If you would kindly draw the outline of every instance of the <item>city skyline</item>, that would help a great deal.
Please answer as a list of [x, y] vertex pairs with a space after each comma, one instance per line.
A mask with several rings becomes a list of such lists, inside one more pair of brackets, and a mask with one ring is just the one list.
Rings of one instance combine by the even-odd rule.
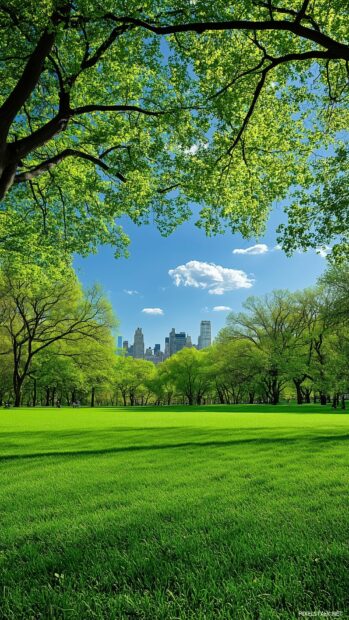
[[175, 328], [172, 328], [167, 337], [165, 335], [163, 351], [161, 348], [161, 343], [154, 343], [154, 345], [145, 347], [145, 341], [142, 327], [138, 326], [135, 330], [132, 344], [130, 340], [123, 340], [120, 334], [117, 338], [117, 342], [119, 354], [123, 352], [127, 355], [136, 359], [143, 359], [151, 361], [155, 363], [161, 362], [175, 354], [184, 348], [195, 348], [199, 350], [209, 347], [212, 343], [211, 332], [211, 321], [203, 319], [200, 323], [200, 332], [197, 344], [194, 344], [190, 334], [184, 331], [176, 332]]

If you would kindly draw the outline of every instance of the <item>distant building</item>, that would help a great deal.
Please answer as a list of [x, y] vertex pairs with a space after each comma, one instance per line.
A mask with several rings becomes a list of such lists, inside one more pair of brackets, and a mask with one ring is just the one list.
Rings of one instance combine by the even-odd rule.
[[186, 336], [186, 340], [185, 347], [187, 348], [191, 348], [193, 347], [191, 337], [192, 336], [188, 335]]
[[198, 349], [203, 349], [208, 347], [211, 346], [211, 321], [207, 320], [202, 320], [200, 326], [200, 334], [198, 340]]
[[142, 329], [138, 327], [135, 332], [134, 336], [133, 353], [132, 353], [134, 358], [139, 359], [143, 359], [144, 357], [144, 350], [145, 352], [144, 343], [144, 336], [142, 332]]
[[169, 356], [173, 355], [182, 349], [186, 346], [186, 332], [182, 332], [176, 333], [174, 328], [173, 327], [169, 335]]
[[125, 349], [127, 351], [129, 347], [129, 342], [126, 340], [124, 340], [123, 343], [123, 349]]
[[148, 361], [154, 362], [154, 358], [153, 351], [151, 347], [148, 347], [145, 351], [144, 358], [147, 362]]
[[164, 356], [165, 358], [169, 357], [169, 337], [167, 337], [166, 336], [165, 341]]
[[122, 336], [117, 336], [117, 347], [116, 354], [118, 355], [122, 355], [123, 353], [123, 347]]

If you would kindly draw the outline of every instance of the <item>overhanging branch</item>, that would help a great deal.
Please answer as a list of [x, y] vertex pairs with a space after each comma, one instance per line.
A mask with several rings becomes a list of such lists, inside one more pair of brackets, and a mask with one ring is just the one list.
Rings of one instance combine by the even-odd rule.
[[[62, 161], [68, 157], [77, 157], [86, 160], [103, 169], [104, 171], [109, 172], [110, 168], [107, 164], [97, 157], [79, 150], [68, 148], [55, 156], [46, 160], [38, 165], [24, 172], [17, 174], [14, 179], [14, 183], [17, 184], [30, 181], [51, 169]], [[122, 182], [126, 182], [126, 178], [120, 173], [114, 173], [117, 178]]]
[[251, 31], [255, 32], [262, 31], [287, 31], [297, 36], [313, 42], [317, 44], [331, 52], [331, 57], [345, 60], [349, 59], [349, 46], [336, 41], [327, 35], [315, 29], [303, 25], [297, 21], [285, 20], [227, 20], [214, 22], [210, 21], [194, 22], [178, 24], [159, 26], [150, 23], [130, 16], [120, 17], [110, 13], [104, 17], [118, 23], [138, 26], [159, 35], [163, 35], [187, 32], [193, 32], [199, 34], [206, 32], [223, 31]]

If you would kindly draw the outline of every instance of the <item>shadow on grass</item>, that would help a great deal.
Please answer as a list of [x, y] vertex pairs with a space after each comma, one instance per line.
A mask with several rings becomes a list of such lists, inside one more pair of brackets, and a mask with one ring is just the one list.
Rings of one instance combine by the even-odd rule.
[[249, 413], [253, 414], [258, 413], [271, 414], [275, 413], [294, 414], [310, 414], [314, 415], [323, 414], [337, 416], [342, 416], [349, 413], [349, 409], [343, 410], [341, 409], [333, 410], [331, 403], [324, 406], [314, 403], [299, 405], [294, 404], [290, 405], [285, 404], [276, 405], [264, 404], [256, 404], [252, 405], [248, 404], [230, 405], [195, 405], [190, 407], [186, 405], [177, 405], [161, 406], [155, 407], [154, 405], [148, 406], [133, 406], [119, 407], [115, 408], [115, 412], [135, 413], [139, 412], [146, 413], [179, 413], [183, 414], [198, 413]]
[[238, 439], [223, 441], [214, 440], [210, 441], [192, 441], [172, 443], [134, 445], [122, 446], [110, 448], [73, 450], [65, 450], [41, 452], [36, 452], [24, 454], [11, 454], [0, 456], [0, 462], [27, 459], [31, 459], [51, 457], [65, 457], [100, 456], [112, 454], [160, 450], [169, 450], [187, 448], [222, 448], [246, 445], [255, 445], [258, 447], [269, 446], [273, 447], [303, 443], [304, 444], [343, 441], [349, 440], [349, 434], [344, 435], [316, 436], [303, 435], [295, 437], [253, 438]]

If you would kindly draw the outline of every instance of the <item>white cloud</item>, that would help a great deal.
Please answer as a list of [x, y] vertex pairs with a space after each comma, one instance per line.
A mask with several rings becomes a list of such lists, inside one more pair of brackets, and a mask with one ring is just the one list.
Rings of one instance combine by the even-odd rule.
[[160, 308], [143, 308], [141, 312], [150, 315], [163, 315], [164, 313], [162, 309]]
[[320, 257], [325, 258], [326, 258], [331, 251], [331, 246], [326, 245], [321, 247], [316, 248], [316, 252]]
[[233, 254], [250, 255], [258, 255], [267, 253], [269, 250], [268, 245], [261, 243], [262, 244], [257, 244], [244, 249], [242, 248], [238, 248], [233, 250]]
[[215, 306], [213, 307], [213, 311], [218, 312], [227, 312], [232, 310], [232, 308], [227, 306], [223, 306], [224, 305], [220, 306]]
[[190, 156], [196, 155], [199, 150], [202, 149], [206, 150], [210, 144], [202, 142], [197, 142], [199, 143], [194, 143], [191, 147], [187, 148], [184, 148], [183, 151], [186, 155], [192, 155]]
[[139, 291], [135, 290], [132, 290], [124, 289], [123, 292], [128, 295], [132, 296], [134, 295], [138, 295], [140, 294]]
[[254, 282], [244, 271], [234, 269], [226, 268], [216, 264], [192, 260], [183, 265], [180, 265], [174, 269], [169, 270], [169, 274], [177, 287], [181, 285], [188, 287], [207, 289], [209, 294], [220, 295], [232, 290], [243, 288], [250, 288]]

